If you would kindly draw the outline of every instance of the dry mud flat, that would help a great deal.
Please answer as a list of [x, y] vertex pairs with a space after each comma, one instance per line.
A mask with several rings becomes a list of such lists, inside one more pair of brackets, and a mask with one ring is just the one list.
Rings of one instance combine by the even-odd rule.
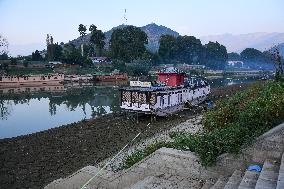
[[[142, 140], [153, 136], [158, 133], [168, 130], [177, 125], [186, 121], [196, 115], [202, 112], [202, 107], [196, 107], [165, 118], [158, 118], [155, 122], [151, 123], [151, 129], [144, 130], [146, 126], [150, 121], [150, 116], [141, 116], [137, 124], [134, 117], [130, 118], [121, 113], [116, 113], [104, 116], [93, 120], [74, 123], [40, 132], [28, 135], [7, 139], [0, 140], [0, 188], [41, 188], [56, 179], [67, 176], [81, 168], [88, 165], [94, 165], [115, 154], [126, 144], [140, 132], [142, 133], [136, 143]], [[235, 85], [221, 88], [213, 89], [210, 98], [214, 100], [232, 95], [237, 91], [247, 88], [249, 84]]]

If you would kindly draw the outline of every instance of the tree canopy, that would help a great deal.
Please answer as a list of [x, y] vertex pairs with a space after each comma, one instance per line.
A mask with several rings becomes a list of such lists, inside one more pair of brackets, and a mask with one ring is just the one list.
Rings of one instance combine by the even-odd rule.
[[228, 54], [228, 60], [235, 61], [241, 61], [242, 60], [240, 54], [233, 52], [229, 53]]
[[227, 58], [227, 52], [225, 47], [217, 42], [210, 42], [203, 46], [200, 40], [192, 36], [180, 36], [176, 37], [169, 35], [162, 35], [160, 39], [160, 47], [158, 53], [160, 57], [162, 62], [167, 63], [174, 63], [184, 64], [182, 63], [191, 64], [205, 64], [207, 67], [220, 69], [224, 68]]
[[211, 40], [208, 44], [204, 45], [205, 49], [205, 65], [210, 68], [219, 69], [224, 69], [228, 58], [226, 47], [222, 45], [217, 42], [211, 42]]
[[147, 34], [140, 29], [140, 28], [132, 26], [128, 26], [126, 27], [121, 29], [117, 29], [113, 31], [112, 36], [111, 34], [110, 47], [111, 53], [113, 58], [127, 62], [131, 62], [134, 60], [139, 59], [142, 57], [146, 50], [145, 45], [148, 43]]
[[262, 52], [256, 49], [252, 48], [245, 48], [247, 49], [243, 50], [240, 54], [243, 61], [248, 62], [265, 62], [265, 58]]
[[102, 51], [104, 47], [105, 43], [104, 41], [105, 39], [105, 35], [101, 30], [97, 30], [97, 27], [96, 26], [92, 24], [89, 29], [90, 32], [91, 30], [91, 35], [90, 40], [91, 44], [95, 45], [96, 50], [97, 52], [97, 56], [102, 56]]
[[86, 35], [86, 33], [87, 29], [85, 25], [81, 24], [80, 24], [78, 28], [78, 30], [80, 34], [80, 36], [81, 38]]
[[35, 61], [42, 61], [43, 59], [39, 51], [37, 49], [36, 51], [32, 53], [32, 60]]

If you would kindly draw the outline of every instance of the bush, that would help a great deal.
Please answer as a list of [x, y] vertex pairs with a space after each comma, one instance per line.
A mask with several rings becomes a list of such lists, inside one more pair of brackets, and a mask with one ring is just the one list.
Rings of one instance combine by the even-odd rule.
[[214, 164], [218, 156], [224, 153], [238, 153], [245, 144], [251, 143], [254, 139], [278, 124], [284, 121], [284, 82], [269, 82], [253, 85], [250, 89], [244, 92], [235, 94], [234, 96], [229, 99], [225, 99], [217, 103], [215, 108], [206, 112], [203, 118], [203, 123], [206, 131], [200, 135], [194, 135], [186, 133], [181, 133], [175, 132], [170, 134], [170, 136], [173, 140], [173, 142], [162, 142], [156, 143], [136, 152], [127, 158], [125, 167], [129, 167], [155, 151], [156, 150], [162, 147], [170, 147], [182, 150], [189, 150], [197, 153], [203, 165], [209, 166]]
[[124, 163], [124, 168], [128, 168], [135, 164], [136, 163], [140, 161], [154, 152], [158, 149], [162, 148], [163, 147], [171, 147], [171, 144], [163, 141], [159, 142], [157, 142], [148, 146], [144, 149], [142, 150], [138, 150], [133, 153], [127, 157]]

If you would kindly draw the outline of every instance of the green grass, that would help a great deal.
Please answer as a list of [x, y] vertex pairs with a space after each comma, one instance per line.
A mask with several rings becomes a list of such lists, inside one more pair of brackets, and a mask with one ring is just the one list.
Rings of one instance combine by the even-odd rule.
[[173, 140], [173, 142], [161, 142], [150, 145], [143, 150], [139, 150], [128, 156], [124, 164], [125, 169], [131, 166], [152, 153], [156, 150], [162, 147], [171, 147], [177, 149], [194, 151], [199, 157], [203, 166], [210, 166], [214, 164], [218, 156], [224, 153], [238, 153], [244, 145], [249, 144], [257, 137], [284, 121], [284, 82], [277, 82], [269, 81], [267, 82], [255, 84], [246, 91], [237, 93], [232, 97], [228, 99], [224, 99], [216, 103], [216, 107], [213, 109], [206, 112], [203, 117], [203, 125], [205, 129], [205, 133], [193, 135], [189, 133], [173, 133], [169, 135]]
[[52, 69], [50, 68], [10, 68], [7, 70], [7, 74], [12, 75], [28, 75], [45, 74], [54, 73]]

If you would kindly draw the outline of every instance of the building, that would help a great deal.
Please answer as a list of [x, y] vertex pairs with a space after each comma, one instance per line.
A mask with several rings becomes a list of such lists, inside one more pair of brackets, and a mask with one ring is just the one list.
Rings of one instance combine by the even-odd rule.
[[107, 57], [90, 57], [91, 61], [92, 59], [93, 64], [102, 63], [111, 63], [111, 59]]

